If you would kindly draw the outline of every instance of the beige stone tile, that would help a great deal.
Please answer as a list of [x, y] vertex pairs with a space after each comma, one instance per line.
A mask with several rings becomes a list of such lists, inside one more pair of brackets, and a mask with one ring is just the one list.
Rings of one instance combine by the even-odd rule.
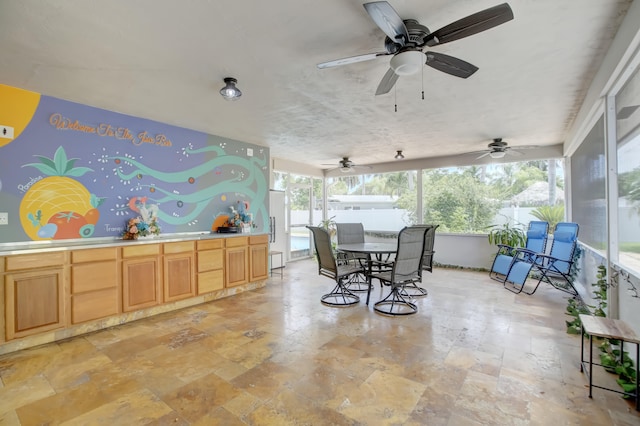
[[56, 343], [12, 353], [0, 358], [0, 377], [4, 385], [8, 385], [30, 379], [35, 376], [41, 373], [44, 368], [50, 364], [52, 360], [61, 352], [60, 348]]
[[147, 424], [164, 417], [172, 411], [167, 405], [152, 393], [145, 389], [142, 389], [132, 393], [124, 394], [116, 400], [112, 401], [84, 414], [67, 421], [61, 423], [61, 425], [69, 426], [76, 425], [80, 426], [91, 425], [102, 425], [109, 426], [121, 424]]
[[338, 406], [337, 411], [348, 417], [365, 424], [402, 424], [412, 413], [426, 388], [423, 384], [399, 377], [376, 371], [354, 392], [346, 398], [344, 398]]
[[2, 388], [0, 400], [0, 413], [4, 413], [12, 411], [31, 403], [55, 394], [55, 391], [46, 378], [40, 374], [31, 377], [22, 381], [9, 384]]
[[[140, 389], [140, 384], [127, 377], [115, 366], [108, 369], [98, 369], [87, 372], [87, 377], [85, 382], [77, 386], [56, 393], [46, 398], [40, 399], [17, 409], [17, 413], [22, 423], [26, 425], [31, 424], [54, 424], [72, 419], [117, 399], [123, 394], [131, 393]], [[75, 401], [71, 404], [67, 402]]]
[[79, 357], [58, 357], [43, 370], [44, 374], [54, 388], [58, 391], [71, 387], [76, 386], [86, 380], [86, 375], [88, 371], [101, 367], [107, 366], [112, 363], [111, 359], [106, 355], [99, 352], [93, 352]]
[[478, 350], [472, 350], [465, 348], [457, 347], [453, 347], [444, 362], [445, 364], [462, 369], [471, 370], [498, 377], [502, 363], [501, 357], [483, 352]]
[[[295, 392], [286, 389], [269, 401], [266, 405], [271, 406], [280, 418], [284, 418], [288, 422], [295, 424], [314, 425], [353, 425], [357, 422], [341, 413], [337, 412], [313, 401]], [[248, 417], [254, 418], [252, 415]]]
[[246, 420], [252, 412], [262, 405], [262, 400], [247, 392], [242, 391], [241, 393], [221, 405], [227, 410], [241, 420]]
[[182, 417], [191, 423], [199, 420], [206, 416], [214, 410], [240, 395], [241, 391], [226, 381], [214, 374], [210, 374], [191, 382], [163, 396], [162, 400]]
[[11, 426], [20, 426], [21, 424], [19, 419], [15, 411], [11, 410], [12, 411], [4, 412], [0, 412], [0, 425]]

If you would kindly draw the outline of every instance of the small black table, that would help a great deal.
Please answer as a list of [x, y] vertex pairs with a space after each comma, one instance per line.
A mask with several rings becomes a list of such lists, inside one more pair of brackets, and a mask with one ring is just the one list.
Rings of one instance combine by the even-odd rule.
[[384, 255], [388, 256], [397, 252], [397, 242], [392, 243], [362, 243], [342, 244], [337, 246], [337, 250], [342, 252], [364, 254], [368, 254], [367, 269], [367, 281], [368, 287], [366, 303], [368, 305], [370, 297], [371, 287], [371, 281], [372, 265], [371, 256], [374, 255], [377, 261], [381, 261]]

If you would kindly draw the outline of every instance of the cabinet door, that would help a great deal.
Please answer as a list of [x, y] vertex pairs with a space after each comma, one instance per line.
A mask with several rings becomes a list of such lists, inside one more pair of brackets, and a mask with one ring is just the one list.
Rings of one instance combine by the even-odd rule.
[[258, 245], [250, 245], [250, 281], [262, 280], [268, 277], [268, 244], [262, 244]]
[[248, 246], [227, 248], [225, 257], [226, 263], [225, 267], [226, 273], [226, 287], [230, 287], [245, 284], [249, 281], [248, 254]]
[[194, 296], [195, 294], [195, 277], [192, 253], [182, 253], [178, 254], [164, 255], [164, 301], [168, 302]]
[[161, 303], [160, 270], [160, 266], [158, 257], [139, 257], [141, 258], [124, 259], [122, 263], [123, 285], [123, 311], [131, 311], [156, 305]]
[[5, 274], [5, 288], [6, 338], [9, 340], [63, 327], [64, 325], [63, 268], [21, 272]]

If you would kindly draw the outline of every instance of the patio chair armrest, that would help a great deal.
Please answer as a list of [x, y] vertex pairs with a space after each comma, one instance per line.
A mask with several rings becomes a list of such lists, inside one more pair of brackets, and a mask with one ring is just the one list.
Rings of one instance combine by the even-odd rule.
[[527, 261], [533, 263], [538, 262], [540, 256], [546, 256], [542, 253], [539, 253], [526, 248], [516, 248], [514, 257], [520, 260]]
[[499, 248], [503, 248], [512, 249], [515, 248], [511, 246], [506, 244], [496, 244]]

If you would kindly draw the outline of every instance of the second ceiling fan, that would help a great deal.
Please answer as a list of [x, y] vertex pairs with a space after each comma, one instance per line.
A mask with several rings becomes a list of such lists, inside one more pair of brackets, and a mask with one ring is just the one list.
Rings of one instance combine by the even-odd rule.
[[388, 93], [393, 87], [400, 76], [413, 74], [419, 71], [424, 64], [448, 74], [462, 78], [467, 78], [477, 71], [477, 67], [463, 60], [447, 55], [431, 51], [423, 51], [423, 48], [436, 46], [460, 39], [489, 29], [509, 21], [513, 19], [513, 12], [507, 3], [498, 5], [473, 14], [452, 23], [433, 32], [414, 19], [402, 19], [387, 1], [378, 1], [363, 4], [365, 9], [372, 19], [387, 36], [384, 43], [385, 51], [344, 58], [318, 64], [317, 67], [321, 69], [370, 60], [383, 56], [393, 55], [390, 62], [390, 67], [382, 79], [376, 91], [376, 95]]

